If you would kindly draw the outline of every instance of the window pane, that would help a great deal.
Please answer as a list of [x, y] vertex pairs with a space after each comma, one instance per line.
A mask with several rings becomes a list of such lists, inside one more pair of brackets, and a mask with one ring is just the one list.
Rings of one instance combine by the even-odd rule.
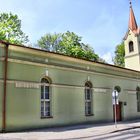
[[44, 111], [44, 103], [45, 102], [41, 101], [41, 111]]
[[44, 112], [41, 112], [41, 117], [44, 117]]
[[90, 91], [92, 90], [88, 89], [87, 90], [87, 100], [90, 100], [91, 98], [91, 94], [90, 96], [91, 92]]
[[88, 103], [86, 101], [85, 106], [85, 113], [87, 116], [88, 112]]
[[45, 111], [48, 111], [50, 108], [50, 102], [45, 102]]
[[85, 114], [87, 114], [87, 103], [85, 103]]
[[132, 41], [130, 41], [129, 44], [129, 52], [133, 52], [134, 50], [134, 46]]
[[42, 78], [41, 83], [49, 83], [49, 82], [46, 78]]
[[90, 115], [92, 113], [91, 108], [91, 102], [86, 102], [85, 105], [85, 113], [86, 115]]
[[50, 116], [50, 102], [46, 101], [48, 102], [45, 102], [45, 116]]
[[41, 86], [41, 99], [44, 99], [44, 86]]
[[45, 102], [41, 101], [41, 116], [44, 116], [44, 103]]
[[50, 116], [50, 112], [45, 112], [45, 116]]
[[45, 86], [45, 99], [49, 99], [49, 87], [47, 86]]
[[85, 101], [87, 98], [87, 89], [85, 87]]
[[88, 102], [88, 114], [91, 114], [91, 102]]
[[85, 89], [85, 99], [87, 100], [91, 100], [91, 89]]

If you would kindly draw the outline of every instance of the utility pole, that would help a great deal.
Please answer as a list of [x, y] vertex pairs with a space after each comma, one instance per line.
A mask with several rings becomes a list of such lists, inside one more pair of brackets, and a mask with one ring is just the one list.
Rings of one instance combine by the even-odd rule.
[[117, 128], [117, 111], [116, 106], [118, 103], [118, 93], [115, 89], [112, 93], [112, 100], [114, 108], [114, 118], [115, 124], [115, 128]]

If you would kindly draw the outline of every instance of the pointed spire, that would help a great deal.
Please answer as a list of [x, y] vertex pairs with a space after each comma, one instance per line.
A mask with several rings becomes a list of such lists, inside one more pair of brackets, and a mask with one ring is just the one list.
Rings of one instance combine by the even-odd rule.
[[130, 7], [132, 7], [132, 3], [131, 0], [128, 1], [130, 1], [129, 4], [130, 2]]
[[129, 29], [131, 29], [133, 31], [137, 31], [138, 27], [137, 24], [133, 10], [132, 5], [132, 4], [131, 0], [130, 1], [130, 10], [129, 23]]
[[138, 27], [135, 17], [132, 6], [132, 4], [131, 0], [129, 0], [130, 2], [130, 9], [129, 22], [129, 28], [124, 38], [124, 40], [126, 40], [129, 34], [130, 29], [135, 35], [140, 35], [140, 27]]

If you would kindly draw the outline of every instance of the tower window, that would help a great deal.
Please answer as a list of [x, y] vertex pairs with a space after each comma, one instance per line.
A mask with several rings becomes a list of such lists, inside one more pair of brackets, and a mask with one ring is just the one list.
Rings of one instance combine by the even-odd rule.
[[134, 46], [132, 41], [130, 41], [129, 44], [129, 52], [133, 52], [134, 50]]

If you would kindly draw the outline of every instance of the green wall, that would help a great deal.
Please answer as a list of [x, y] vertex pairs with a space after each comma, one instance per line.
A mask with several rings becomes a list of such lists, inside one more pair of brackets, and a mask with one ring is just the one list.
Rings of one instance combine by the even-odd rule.
[[[40, 88], [36, 89], [16, 88], [14, 83], [12, 84], [8, 84], [7, 99], [7, 130], [17, 130], [27, 128], [31, 128], [52, 126], [72, 124], [90, 122], [96, 122], [111, 121], [113, 120], [113, 116], [112, 99], [111, 94], [112, 90], [107, 90], [107, 93], [103, 93], [93, 92], [93, 110], [94, 116], [85, 117], [84, 88], [80, 88], [52, 87], [52, 112], [53, 118], [47, 119], [40, 119]], [[9, 63], [8, 67], [10, 71], [8, 73], [8, 79], [13, 79], [27, 81], [32, 81], [39, 82], [41, 78], [44, 74], [47, 69], [53, 84], [54, 83], [83, 86], [87, 80], [87, 76], [90, 76], [90, 80], [93, 84], [93, 87], [108, 87], [112, 88], [116, 85], [121, 85], [122, 91], [120, 94], [120, 101], [127, 101], [127, 106], [123, 107], [125, 111], [123, 117], [125, 119], [131, 118], [139, 116], [139, 113], [136, 112], [136, 95], [127, 95], [127, 93], [123, 92], [123, 89], [135, 89], [136, 83], [132, 81], [124, 80], [118, 78], [114, 79], [107, 76], [102, 76], [94, 74], [89, 74], [77, 72], [61, 70], [55, 69], [56, 68], [39, 67], [31, 65], [25, 65], [14, 63]]]
[[0, 81], [0, 132], [2, 128], [2, 99], [3, 95], [2, 97], [3, 91], [3, 85]]
[[[2, 82], [3, 78], [4, 64], [1, 60], [0, 63], [0, 132], [2, 128], [2, 101], [3, 95], [2, 97], [3, 93], [3, 83]], [[4, 48], [1, 48], [0, 46], [0, 59], [3, 55], [4, 57]]]
[[[53, 126], [74, 124], [81, 123], [90, 123], [108, 121], [113, 121], [112, 91], [114, 86], [119, 85], [122, 89], [119, 97], [119, 101], [127, 102], [126, 106], [122, 105], [122, 116], [124, 120], [129, 119], [138, 118], [140, 117], [140, 113], [137, 112], [136, 97], [136, 93], [128, 94], [124, 89], [131, 89], [135, 90], [137, 85], [140, 83], [131, 79], [124, 78], [119, 76], [112, 76], [115, 75], [122, 75], [127, 76], [127, 73], [118, 71], [113, 71], [108, 68], [103, 68], [92, 65], [89, 66], [91, 70], [94, 70], [101, 73], [94, 73], [78, 71], [66, 70], [59, 68], [54, 67], [50, 67], [47, 65], [37, 66], [33, 64], [21, 64], [21, 62], [16, 63], [14, 62], [8, 62], [8, 73], [7, 96], [7, 106], [6, 119], [7, 131], [18, 130], [28, 128], [49, 127]], [[53, 85], [70, 85], [81, 86], [81, 88], [72, 87], [54, 86], [51, 87], [51, 96], [52, 114], [53, 118], [43, 119], [40, 118], [40, 88], [20, 88], [16, 87], [16, 82], [19, 81], [38, 83], [40, 83], [41, 77], [42, 79], [45, 75], [48, 70], [48, 75], [51, 79]], [[107, 89], [106, 93], [100, 92], [93, 92], [93, 116], [85, 116], [85, 103], [84, 87], [85, 83], [88, 79], [88, 76], [94, 87], [99, 88], [103, 87], [111, 89]], [[47, 58], [40, 56], [36, 56], [24, 54], [19, 53], [10, 51], [8, 56], [14, 59], [27, 61], [28, 58], [31, 61], [37, 61], [38, 63], [45, 64], [43, 61]], [[48, 58], [48, 62], [74, 67], [75, 66], [82, 68], [86, 70], [89, 65], [83, 64], [79, 64], [75, 62], [65, 62], [68, 60], [60, 61], [54, 59]], [[3, 88], [0, 88], [0, 104], [2, 104], [2, 100]], [[0, 73], [1, 79], [3, 76], [3, 69], [0, 68]], [[1, 119], [2, 106], [0, 106], [0, 121]], [[103, 73], [110, 73], [110, 75], [100, 74]], [[0, 82], [0, 87], [3, 87], [2, 82]], [[0, 60], [0, 66], [2, 66], [2, 62]], [[1, 120], [0, 122], [0, 131], [1, 129]]]

